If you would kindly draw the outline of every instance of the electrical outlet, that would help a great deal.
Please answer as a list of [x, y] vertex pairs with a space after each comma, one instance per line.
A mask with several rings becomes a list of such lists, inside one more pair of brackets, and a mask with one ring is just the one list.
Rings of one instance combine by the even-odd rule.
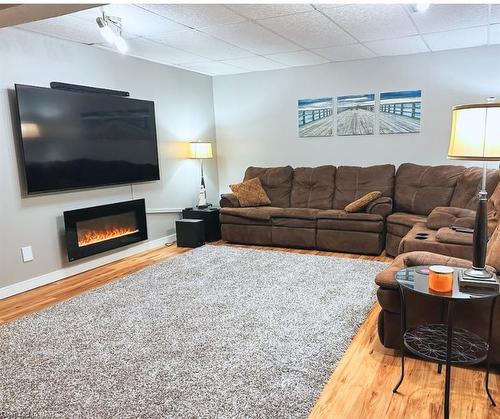
[[23, 262], [29, 262], [33, 260], [34, 260], [33, 251], [31, 246], [26, 246], [28, 247], [22, 247], [21, 250], [22, 254]]

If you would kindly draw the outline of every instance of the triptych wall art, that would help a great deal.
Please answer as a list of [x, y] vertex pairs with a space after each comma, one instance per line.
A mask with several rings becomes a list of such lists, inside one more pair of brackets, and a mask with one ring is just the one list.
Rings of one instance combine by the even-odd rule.
[[377, 95], [371, 93], [359, 95], [338, 96], [335, 102], [333, 97], [328, 97], [313, 99], [299, 99], [298, 104], [298, 127], [299, 137], [333, 137], [335, 130], [337, 136], [370, 135], [377, 133], [382, 134], [392, 134], [415, 133], [420, 132], [421, 109], [421, 90], [413, 90], [411, 91], [403, 91], [383, 92]]

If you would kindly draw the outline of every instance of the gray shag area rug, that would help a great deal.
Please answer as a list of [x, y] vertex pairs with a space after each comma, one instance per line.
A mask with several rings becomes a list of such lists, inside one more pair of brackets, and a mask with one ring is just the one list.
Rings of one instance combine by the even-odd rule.
[[388, 265], [380, 262], [218, 246], [206, 246], [148, 267], [109, 285], [0, 327], [0, 417], [13, 418], [302, 418], [307, 416], [330, 374], [375, 301], [374, 276]]

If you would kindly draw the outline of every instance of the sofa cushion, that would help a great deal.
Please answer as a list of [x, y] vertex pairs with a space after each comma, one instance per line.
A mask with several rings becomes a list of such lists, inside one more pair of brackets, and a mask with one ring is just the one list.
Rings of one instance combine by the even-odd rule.
[[297, 218], [277, 217], [272, 217], [272, 225], [276, 227], [302, 228], [316, 229], [316, 219]]
[[472, 246], [473, 242], [473, 234], [471, 233], [459, 232], [452, 229], [448, 227], [439, 228], [436, 234], [436, 238], [437, 242], [463, 245]]
[[351, 213], [341, 210], [324, 210], [317, 213], [317, 230], [324, 230], [354, 231], [365, 232], [372, 232], [379, 233], [384, 230], [384, 220], [383, 216], [377, 214], [359, 213]]
[[236, 208], [225, 207], [220, 209], [221, 221], [225, 220], [224, 216], [230, 216], [251, 219], [257, 220], [268, 221], [274, 216], [279, 216], [283, 212], [283, 208], [273, 207], [258, 207]]
[[375, 191], [381, 191], [383, 196], [392, 198], [394, 189], [394, 176], [395, 168], [392, 164], [367, 167], [341, 166], [337, 168], [333, 204], [333, 209], [344, 209], [350, 203], [370, 192]]
[[262, 187], [260, 179], [257, 177], [237, 184], [229, 185], [232, 191], [238, 200], [241, 207], [268, 206], [272, 203], [271, 202], [265, 191]]
[[278, 215], [273, 215], [273, 217], [292, 218], [308, 219], [315, 220], [320, 210], [316, 209], [308, 208], [282, 208]]
[[379, 191], [374, 191], [366, 194], [347, 205], [344, 209], [347, 212], [351, 213], [355, 212], [359, 212], [367, 207], [371, 203], [380, 198], [382, 193]]
[[250, 218], [222, 213], [221, 212], [220, 219], [221, 225], [226, 225], [230, 224], [237, 225], [263, 226], [272, 226], [272, 219], [260, 219]]
[[269, 198], [273, 207], [290, 207], [290, 195], [292, 184], [293, 170], [291, 166], [286, 166], [284, 167], [263, 168], [257, 167], [248, 167], [245, 173], [244, 180], [248, 180], [257, 177], [260, 179], [262, 186]]
[[342, 220], [365, 221], [383, 221], [383, 217], [379, 214], [359, 213], [349, 213], [343, 210], [337, 210], [322, 210], [318, 211], [316, 216], [318, 219], [329, 219]]
[[[480, 168], [474, 167], [472, 168], [467, 168], [458, 179], [450, 204], [450, 206], [455, 207], [464, 208], [476, 211], [478, 203], [478, 193], [481, 187], [482, 169]], [[490, 197], [500, 181], [500, 170], [488, 170], [487, 175], [486, 189]]]
[[436, 207], [441, 206], [449, 206], [458, 179], [465, 170], [464, 166], [441, 165], [443, 166], [424, 166], [408, 163], [400, 165], [396, 174], [395, 199], [395, 207], [396, 211], [427, 215]]
[[463, 227], [474, 228], [476, 212], [468, 209], [452, 207], [436, 207], [430, 214], [427, 219], [426, 224], [428, 228], [437, 230], [443, 227], [458, 226]]
[[332, 204], [335, 184], [335, 174], [336, 170], [335, 166], [328, 165], [312, 168], [301, 167], [294, 170], [291, 194], [290, 206], [297, 208], [305, 208], [328, 209], [332, 208]]
[[370, 220], [372, 221], [364, 220], [335, 219], [317, 219], [317, 230], [330, 230], [349, 231], [370, 232], [375, 233], [379, 233], [383, 232], [384, 228], [384, 224], [383, 220]]

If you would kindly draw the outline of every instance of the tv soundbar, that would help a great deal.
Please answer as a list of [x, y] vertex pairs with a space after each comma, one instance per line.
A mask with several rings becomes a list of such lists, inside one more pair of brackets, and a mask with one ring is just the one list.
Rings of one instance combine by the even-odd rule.
[[50, 87], [54, 89], [64, 90], [69, 91], [81, 92], [97, 94], [103, 94], [116, 96], [127, 97], [131, 96], [129, 92], [109, 89], [103, 88], [99, 88], [81, 85], [70, 84], [66, 83], [54, 81], [50, 83]]

